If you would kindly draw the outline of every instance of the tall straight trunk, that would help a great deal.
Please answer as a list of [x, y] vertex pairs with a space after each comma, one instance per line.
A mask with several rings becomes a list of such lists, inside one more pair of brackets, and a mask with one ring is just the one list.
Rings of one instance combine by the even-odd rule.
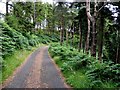
[[[64, 31], [65, 31], [64, 21], [62, 22], [63, 23], [62, 25], [63, 25], [62, 27], [64, 28], [62, 29], [62, 42], [64, 42]], [[64, 20], [64, 19], [63, 19]]]
[[6, 15], [8, 15], [8, 1], [6, 1]]
[[34, 31], [35, 31], [36, 19], [35, 21], [36, 16], [35, 9], [35, 4], [36, 4], [34, 0], [34, 10], [33, 8], [34, 12], [33, 15], [33, 19]]
[[66, 47], [68, 44], [68, 31], [66, 29]]
[[95, 0], [94, 5], [94, 14], [92, 22], [92, 53], [91, 51], [92, 56], [96, 57], [96, 21], [97, 11], [96, 10], [97, 4], [96, 0]]
[[74, 32], [72, 32], [72, 46], [74, 46]]
[[81, 23], [79, 21], [79, 45], [78, 50], [80, 53], [80, 49], [82, 48], [82, 32], [81, 27]]
[[98, 42], [98, 58], [101, 62], [102, 58], [102, 54], [103, 42], [103, 27], [104, 29], [103, 25], [102, 21], [103, 23], [103, 18], [101, 18], [100, 23], [99, 31], [98, 35], [99, 33]]
[[119, 38], [120, 32], [120, 31], [117, 30], [117, 39], [118, 43], [117, 44], [116, 57], [116, 63], [120, 63], [120, 45], [119, 41], [120, 37]]
[[74, 28], [75, 30], [74, 26], [74, 22], [73, 24], [73, 29], [71, 33], [72, 35], [72, 46], [75, 46], [73, 45], [74, 43]]
[[92, 49], [91, 47], [92, 51], [91, 49], [92, 53], [91, 51], [92, 56], [96, 57], [96, 23], [95, 18], [93, 23], [92, 21]]
[[62, 16], [61, 20], [61, 24], [60, 37], [60, 45], [62, 45], [64, 40], [63, 41], [64, 37], [64, 31], [63, 20], [63, 16]]
[[63, 32], [63, 27], [60, 31], [60, 45], [62, 45], [64, 40], [63, 39], [63, 35], [64, 37]]
[[120, 48], [118, 44], [117, 48], [116, 57], [116, 63], [120, 63]]
[[96, 10], [96, 6], [97, 6], [96, 0], [95, 0], [94, 5], [94, 16], [91, 16], [90, 12], [89, 7], [90, 0], [86, 0], [86, 4], [87, 16], [90, 20], [92, 23], [92, 41], [91, 54], [92, 56], [96, 57], [96, 15], [97, 17], [96, 13], [97, 14]]
[[[86, 53], [88, 53], [89, 47], [90, 35], [90, 21], [88, 17], [87, 16], [88, 25], [88, 29], [87, 34], [86, 43], [85, 47]], [[88, 2], [88, 10], [90, 13], [90, 2]], [[87, 9], [86, 12], [87, 14]]]
[[49, 23], [51, 22], [48, 22], [48, 30], [47, 28], [48, 34], [51, 34], [51, 29]]
[[[103, 42], [103, 36], [104, 22], [104, 17], [102, 13], [103, 12], [100, 12], [99, 17], [100, 18], [99, 23], [100, 21], [99, 25], [98, 38], [98, 43], [97, 41], [98, 45], [98, 58], [101, 62], [102, 60], [102, 56]], [[101, 2], [101, 6], [103, 6], [103, 4], [105, 3]]]
[[62, 29], [60, 27], [60, 45], [62, 45]]
[[72, 46], [72, 29], [71, 27], [70, 34], [70, 46]]
[[7, 15], [8, 17], [8, 1], [6, 1], [6, 15], [5, 19], [7, 22], [8, 18]]

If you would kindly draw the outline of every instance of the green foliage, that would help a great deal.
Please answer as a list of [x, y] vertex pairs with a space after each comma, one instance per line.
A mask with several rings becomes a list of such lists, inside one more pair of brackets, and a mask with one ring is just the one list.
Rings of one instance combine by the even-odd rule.
[[86, 67], [91, 64], [91, 63], [94, 59], [91, 57], [89, 57], [89, 56], [82, 53], [76, 52], [76, 49], [72, 48], [68, 46], [69, 47], [61, 46], [59, 45], [61, 44], [52, 44], [52, 49], [50, 46], [50, 52], [52, 53], [52, 57], [57, 56], [59, 56], [61, 60], [65, 61], [64, 62], [62, 68], [61, 66], [62, 71], [67, 70], [77, 70], [83, 67]]
[[0, 27], [2, 31], [2, 54], [3, 56], [8, 55], [12, 54], [10, 53], [12, 52], [17, 48], [18, 49], [25, 48], [29, 45], [27, 41], [27, 38], [26, 38], [19, 32], [9, 27], [6, 23], [0, 22]]
[[86, 72], [86, 76], [87, 74], [89, 78], [93, 80], [92, 82], [95, 82], [96, 80], [99, 81], [99, 80], [104, 81], [110, 81], [115, 82], [118, 87], [120, 86], [120, 82], [119, 84], [120, 78], [120, 64], [114, 64], [111, 62], [107, 62], [101, 63], [97, 62], [93, 62], [89, 67], [89, 71]]
[[108, 18], [106, 19], [105, 20], [105, 21], [104, 34], [105, 32], [104, 41], [103, 56], [103, 60], [106, 61], [107, 60], [111, 60], [116, 63], [116, 52], [117, 48], [120, 48], [119, 46], [120, 40], [120, 33], [119, 35], [120, 32], [119, 27], [120, 25], [113, 24], [112, 21], [113, 20], [109, 20]]
[[90, 87], [89, 84], [91, 83], [89, 78], [83, 73], [82, 74], [82, 70], [78, 70], [80, 71], [70, 72], [65, 73], [66, 78], [67, 76], [66, 82], [70, 84], [72, 87], [76, 89], [77, 88], [86, 88]]
[[2, 51], [1, 55], [3, 59], [0, 61], [0, 65], [1, 63], [3, 67], [5, 65], [4, 62], [5, 64], [4, 58], [12, 54], [12, 52], [13, 52], [17, 49], [25, 49], [23, 50], [28, 49], [30, 49], [31, 46], [35, 46], [39, 44], [40, 43], [46, 44], [51, 42], [53, 41], [57, 41], [59, 40], [55, 38], [55, 39], [50, 36], [46, 35], [37, 35], [30, 32], [26, 33], [27, 32], [22, 32], [22, 33], [12, 28], [7, 24], [4, 22], [0, 21], [0, 30], [1, 30], [0, 32], [2, 32], [2, 36], [1, 34], [0, 39], [2, 41], [0, 49], [2, 50]]
[[[13, 8], [15, 9], [12, 9], [11, 16], [10, 15], [6, 17], [8, 17], [8, 19], [6, 21], [10, 26], [11, 27], [17, 30], [22, 31], [32, 31], [33, 27], [34, 27], [34, 23], [32, 22], [33, 14], [34, 14], [33, 9], [33, 3], [31, 2], [15, 2], [17, 3], [13, 3]], [[17, 27], [18, 28], [15, 28], [15, 24]]]
[[[70, 85], [77, 87], [85, 87], [84, 85], [87, 85], [87, 87], [92, 87], [94, 88], [103, 87], [107, 88], [112, 87], [119, 87], [120, 85], [119, 80], [120, 82], [120, 64], [115, 64], [112, 62], [105, 62], [101, 63], [93, 57], [88, 55], [81, 52], [75, 51], [77, 50], [68, 46], [66, 47], [65, 45], [61, 46], [57, 43], [53, 44], [52, 43], [49, 49], [50, 52], [52, 57], [55, 59], [56, 63], [59, 64], [60, 67], [62, 72], [65, 74], [67, 81]], [[82, 76], [85, 77], [87, 78], [85, 79], [86, 78], [74, 79], [77, 77], [81, 77], [81, 75], [75, 74], [77, 73], [82, 73]], [[81, 82], [84, 82], [84, 84], [83, 86], [82, 83], [79, 83], [81, 80], [86, 80]], [[71, 73], [71, 76], [70, 74], [66, 76], [67, 73]], [[79, 79], [80, 81], [73, 81]], [[55, 57], [60, 57], [58, 58], [54, 58]], [[74, 83], [77, 82], [76, 84]], [[81, 71], [82, 70], [84, 71]], [[88, 82], [90, 83], [87, 83]]]
[[36, 47], [33, 47], [29, 50], [16, 50], [12, 53], [13, 54], [4, 58], [5, 63], [4, 61], [4, 68], [3, 66], [2, 71], [0, 71], [1, 72], [0, 75], [0, 77], [2, 73], [2, 78], [0, 78], [0, 83], [1, 83], [6, 79], [13, 73], [17, 66], [18, 68], [19, 64], [20, 66], [21, 64], [26, 58], [29, 54], [33, 52], [34, 49], [35, 51]]
[[0, 29], [2, 33], [1, 39], [2, 41], [2, 56], [4, 57], [6, 55], [10, 55], [11, 53], [12, 52], [16, 49], [25, 49], [30, 47], [28, 46], [35, 46], [40, 43], [44, 43], [45, 44], [49, 43], [53, 41], [59, 41], [47, 35], [40, 35], [38, 36], [29, 32], [27, 33], [23, 33], [19, 32], [14, 29], [13, 29], [6, 24], [7, 23], [1, 22], [0, 23]]
[[7, 21], [6, 19], [7, 24], [10, 24], [8, 25], [14, 29], [18, 30], [19, 29], [18, 25], [19, 23], [17, 18], [13, 15], [8, 15], [10, 16], [6, 16]]

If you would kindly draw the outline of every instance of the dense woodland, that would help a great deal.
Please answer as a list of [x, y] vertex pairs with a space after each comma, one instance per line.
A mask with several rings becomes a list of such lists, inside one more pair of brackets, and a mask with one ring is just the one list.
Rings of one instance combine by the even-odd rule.
[[[0, 20], [0, 31], [2, 35], [0, 36], [1, 44], [0, 48], [2, 52], [1, 53], [2, 56], [0, 61], [2, 70], [3, 73], [6, 66], [7, 68], [5, 58], [13, 54], [15, 50], [29, 50], [31, 47], [36, 46], [40, 43], [50, 45], [49, 51], [52, 57], [53, 57], [63, 73], [64, 73], [68, 84], [69, 84], [73, 87], [78, 87], [82, 88], [89, 87], [102, 87], [107, 88], [120, 87], [120, 30], [120, 2], [97, 2], [97, 0], [94, 0], [94, 2], [90, 2], [90, 0], [86, 0], [86, 2], [53, 2], [53, 4], [46, 3], [40, 2], [12, 2], [12, 4], [8, 1], [6, 4], [6, 15], [4, 15], [4, 21]], [[78, 77], [81, 73], [85, 76], [84, 79]], [[118, 6], [113, 9], [115, 10], [110, 10], [110, 6]], [[113, 16], [114, 13], [118, 13], [118, 16]], [[84, 82], [80, 83], [81, 79]]]

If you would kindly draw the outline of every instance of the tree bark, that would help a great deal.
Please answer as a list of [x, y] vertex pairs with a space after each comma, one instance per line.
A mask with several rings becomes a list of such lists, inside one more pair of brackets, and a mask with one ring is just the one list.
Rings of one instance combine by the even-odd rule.
[[60, 45], [62, 45], [62, 29], [60, 27]]
[[101, 17], [100, 22], [99, 30], [98, 35], [99, 33], [98, 42], [98, 58], [101, 62], [102, 58], [102, 53], [103, 41], [103, 22], [102, 24], [103, 20], [102, 22], [103, 19]]
[[68, 32], [66, 28], [66, 47], [68, 44]]
[[8, 1], [6, 1], [6, 15], [8, 15]]
[[91, 49], [92, 53], [91, 51], [92, 56], [96, 57], [96, 20], [94, 18], [94, 21], [92, 23], [92, 51]]
[[[88, 17], [87, 16], [88, 24], [88, 30], [87, 35], [85, 48], [87, 54], [89, 51], [88, 52], [89, 49], [89, 43], [90, 39], [89, 41], [90, 35], [90, 21]], [[88, 5], [86, 9], [86, 14], [88, 10], [89, 14], [90, 12], [90, 2], [88, 2], [87, 5]]]
[[90, 13], [90, 7], [89, 9], [90, 0], [86, 0], [86, 10], [88, 19], [92, 22], [93, 20], [93, 18]]
[[120, 63], [120, 49], [118, 44], [117, 48], [116, 59], [116, 63]]
[[64, 44], [63, 43], [64, 35], [64, 31], [63, 20], [63, 16], [62, 16], [61, 20], [61, 24], [60, 37], [60, 45]]
[[61, 28], [60, 33], [60, 45], [64, 44], [63, 43], [63, 28]]
[[74, 24], [73, 26], [72, 37], [72, 46], [74, 46]]
[[71, 39], [70, 45], [73, 46], [74, 38], [74, 24], [73, 22], [70, 33]]
[[[104, 22], [104, 17], [102, 13], [103, 12], [100, 12], [99, 17], [99, 26], [98, 39], [98, 58], [101, 62], [102, 60], [102, 56], [103, 42], [103, 36]], [[101, 6], [105, 5], [103, 4], [105, 3], [101, 2]]]
[[119, 41], [120, 37], [119, 38], [120, 32], [118, 29], [117, 31], [117, 39], [118, 43], [117, 44], [116, 57], [116, 63], [120, 63], [120, 45]]
[[82, 48], [82, 34], [81, 25], [79, 21], [79, 45], [78, 50], [80, 53], [80, 49]]
[[86, 4], [87, 16], [89, 18], [92, 23], [92, 41], [91, 54], [92, 56], [96, 57], [96, 22], [97, 10], [96, 11], [97, 4], [96, 0], [95, 0], [94, 5], [94, 16], [91, 16], [89, 9], [89, 2], [91, 1], [87, 0], [86, 0]]

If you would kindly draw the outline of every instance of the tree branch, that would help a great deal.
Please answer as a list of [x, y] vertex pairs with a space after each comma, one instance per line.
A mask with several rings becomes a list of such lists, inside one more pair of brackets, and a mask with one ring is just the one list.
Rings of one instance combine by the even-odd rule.
[[88, 10], [87, 13], [88, 18], [92, 23], [93, 19], [91, 18], [93, 18]]
[[12, 4], [8, 4], [9, 6], [14, 7]]
[[107, 2], [105, 3], [104, 4], [97, 12], [98, 13], [101, 9], [102, 11], [102, 7], [103, 9], [106, 4], [107, 6]]

